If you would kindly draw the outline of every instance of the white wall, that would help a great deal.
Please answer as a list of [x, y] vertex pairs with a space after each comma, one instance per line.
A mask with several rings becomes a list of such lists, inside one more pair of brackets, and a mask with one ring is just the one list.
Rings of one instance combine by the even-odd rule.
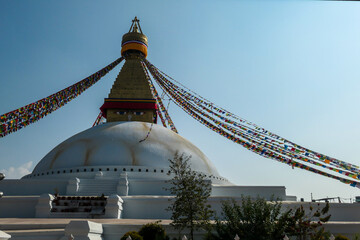
[[18, 196], [14, 197], [15, 196], [9, 197], [5, 196], [1, 198], [0, 199], [0, 217], [3, 218], [34, 218], [35, 216], [36, 208], [35, 208], [38, 202], [38, 196], [21, 196], [23, 197]]
[[[335, 221], [356, 222], [360, 222], [360, 203], [329, 203], [330, 207], [329, 210], [329, 214], [331, 214], [331, 221]], [[296, 208], [303, 204], [304, 208], [305, 209], [309, 210], [310, 204], [314, 208], [318, 207], [323, 208], [325, 205], [325, 203], [305, 202], [282, 202], [282, 204], [285, 209], [292, 208]], [[360, 228], [359, 231], [360, 233]]]
[[274, 199], [278, 199], [285, 200], [286, 198], [285, 186], [225, 186], [213, 185], [212, 190], [212, 196], [233, 197], [240, 197], [241, 195], [253, 197], [253, 198], [260, 197], [269, 200], [272, 198]]
[[6, 180], [0, 181], [0, 189], [4, 194], [4, 196], [18, 196], [35, 195], [39, 195], [48, 193], [53, 194], [57, 191], [61, 194], [66, 194], [66, 187], [69, 181], [65, 179], [22, 179], [18, 180], [14, 179], [9, 179], [11, 180]]
[[170, 212], [165, 210], [169, 204], [168, 200], [173, 197], [163, 196], [125, 196], [121, 198], [124, 200], [123, 206], [122, 217], [124, 219], [130, 218], [128, 219], [170, 219]]
[[159, 180], [134, 179], [130, 179], [129, 182], [129, 195], [150, 195], [155, 196], [168, 195], [167, 191], [163, 188], [168, 188], [171, 186], [163, 181]]

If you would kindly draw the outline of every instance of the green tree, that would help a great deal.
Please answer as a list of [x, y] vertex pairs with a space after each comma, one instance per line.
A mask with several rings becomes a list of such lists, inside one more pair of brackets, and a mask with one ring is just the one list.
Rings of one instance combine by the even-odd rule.
[[177, 152], [173, 159], [169, 159], [170, 163], [170, 171], [173, 175], [172, 179], [167, 182], [171, 185], [167, 189], [171, 194], [175, 196], [167, 210], [172, 212], [171, 218], [172, 222], [171, 225], [180, 231], [184, 230], [187, 227], [190, 231], [190, 239], [193, 239], [194, 231], [195, 230], [209, 226], [210, 220], [213, 214], [210, 205], [207, 204], [207, 200], [211, 193], [211, 182], [206, 180], [204, 175], [191, 170], [189, 163], [191, 156], [187, 156], [183, 154], [179, 155]]

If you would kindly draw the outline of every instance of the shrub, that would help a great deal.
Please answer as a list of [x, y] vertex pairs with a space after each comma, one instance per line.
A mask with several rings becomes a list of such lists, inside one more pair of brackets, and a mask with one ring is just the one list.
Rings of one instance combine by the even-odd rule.
[[269, 240], [282, 239], [288, 224], [287, 218], [289, 218], [290, 212], [281, 213], [281, 201], [273, 201], [269, 203], [264, 199], [260, 198], [254, 199], [242, 196], [241, 205], [240, 205], [233, 199], [223, 202], [222, 209], [222, 219], [217, 219], [216, 224], [216, 228], [217, 236], [208, 236], [208, 239], [233, 239], [236, 234], [242, 239], [253, 240]]
[[158, 222], [150, 223], [143, 225], [139, 232], [139, 233], [143, 238], [145, 240], [165, 240], [166, 238], [166, 234], [164, 228], [158, 223], [161, 221], [156, 221]]
[[132, 240], [143, 240], [143, 237], [141, 235], [140, 236], [138, 232], [134, 231], [130, 231], [126, 233], [125, 233], [123, 237], [122, 236], [121, 240], [126, 240], [128, 236], [130, 236]]
[[342, 235], [337, 235], [335, 238], [335, 240], [350, 240], [350, 239]]
[[319, 204], [314, 208], [311, 204], [308, 211], [302, 205], [295, 209], [289, 209], [285, 211], [281, 211], [282, 206], [281, 202], [277, 200], [269, 202], [261, 198], [254, 199], [242, 196], [240, 206], [234, 199], [223, 202], [222, 209], [222, 218], [216, 220], [215, 230], [217, 234], [208, 234], [206, 240], [219, 239], [217, 240], [232, 239], [237, 233], [240, 239], [253, 240], [275, 240], [282, 239], [285, 234], [293, 239], [300, 240], [310, 239], [313, 240], [327, 240], [330, 236], [329, 232], [326, 232], [322, 225], [331, 219], [329, 214], [328, 216], [329, 206], [328, 202], [322, 209]]
[[352, 239], [353, 240], [360, 240], [360, 234], [355, 234]]

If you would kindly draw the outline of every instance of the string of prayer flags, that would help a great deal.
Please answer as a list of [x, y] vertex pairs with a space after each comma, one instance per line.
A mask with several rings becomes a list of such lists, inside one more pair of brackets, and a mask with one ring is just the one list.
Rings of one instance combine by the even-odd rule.
[[[167, 125], [165, 121], [166, 118], [166, 120], [168, 123], [172, 131], [176, 132], [174, 133], [178, 133], [178, 132], [172, 120], [165, 107], [153, 84], [146, 68], [144, 62], [141, 62], [146, 78], [148, 81], [150, 88], [151, 92], [153, 96], [156, 100], [157, 101], [157, 105], [160, 109], [160, 111], [157, 107], [157, 112], [165, 128]], [[165, 120], [163, 116], [162, 114], [163, 112], [165, 116]]]
[[[187, 88], [158, 69], [147, 60], [143, 58], [143, 61], [153, 78], [162, 90], [182, 109], [192, 117], [199, 122], [217, 133], [255, 153], [267, 158], [272, 159], [287, 164], [293, 168], [295, 167], [338, 180], [351, 186], [360, 188], [360, 182], [345, 178], [360, 179], [360, 170], [358, 166], [321, 154], [303, 147], [277, 135], [218, 106]], [[327, 169], [345, 177], [340, 177], [306, 165], [311, 164], [317, 167]]]
[[97, 82], [124, 59], [121, 57], [95, 73], [84, 79], [56, 93], [20, 108], [4, 114], [0, 116], [0, 137], [3, 137], [11, 133], [19, 130], [37, 121], [63, 106], [78, 96], [86, 90]]

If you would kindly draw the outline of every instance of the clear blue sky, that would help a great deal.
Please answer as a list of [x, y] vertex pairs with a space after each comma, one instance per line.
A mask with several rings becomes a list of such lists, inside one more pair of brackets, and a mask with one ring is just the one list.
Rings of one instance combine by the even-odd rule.
[[[48, 0], [26, 1], [8, 1], [2, 0], [0, 6], [0, 114], [8, 112], [56, 92], [86, 77], [119, 57], [121, 38], [129, 29], [131, 21], [135, 15], [140, 19], [142, 29], [149, 39], [149, 60], [165, 72], [195, 91], [219, 105], [265, 128], [306, 147], [355, 164], [359, 165], [360, 133], [359, 121], [360, 81], [359, 57], [360, 53], [360, 2], [306, 1], [239, 1], [235, 0], [201, 1], [58, 1]], [[169, 111], [181, 135], [193, 142], [210, 158], [223, 176], [240, 185], [277, 185], [286, 186], [288, 194], [309, 199], [312, 192], [315, 198], [338, 196], [346, 198], [360, 195], [360, 190], [330, 179], [263, 158], [252, 153], [203, 127], [171, 103]], [[120, 69], [119, 66], [98, 83], [82, 95], [61, 109], [36, 123], [0, 140], [0, 168], [8, 172], [25, 172], [32, 169], [48, 151], [72, 135], [91, 127], [107, 94]]]

